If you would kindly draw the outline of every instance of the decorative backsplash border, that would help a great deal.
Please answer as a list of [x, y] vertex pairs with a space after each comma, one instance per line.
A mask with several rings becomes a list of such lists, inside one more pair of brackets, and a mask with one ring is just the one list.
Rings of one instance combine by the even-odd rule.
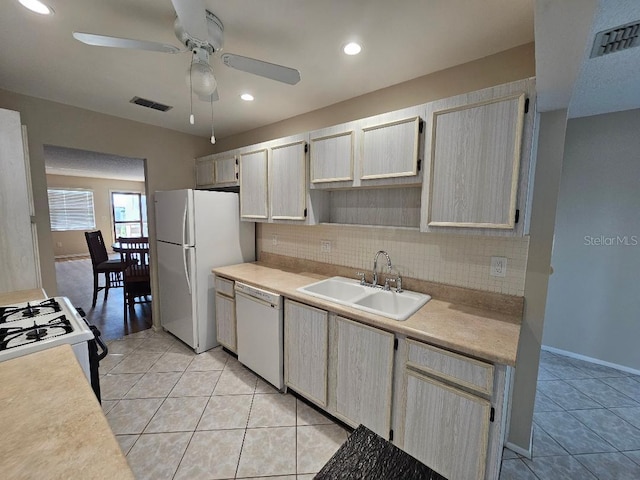
[[[524, 296], [525, 274], [529, 243], [529, 237], [503, 237], [421, 233], [414, 230], [398, 228], [335, 225], [306, 226], [283, 224], [257, 224], [257, 243], [258, 251], [352, 268], [356, 270], [366, 271], [369, 279], [374, 255], [379, 250], [385, 250], [390, 256], [395, 270], [404, 277], [503, 294]], [[491, 256], [507, 257], [506, 277], [489, 276]], [[323, 251], [321, 242], [330, 242], [330, 252]]]

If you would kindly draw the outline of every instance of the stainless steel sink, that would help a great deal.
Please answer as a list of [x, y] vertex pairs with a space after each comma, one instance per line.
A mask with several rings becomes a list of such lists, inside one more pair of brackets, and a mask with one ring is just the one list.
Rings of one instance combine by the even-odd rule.
[[296, 289], [300, 292], [335, 303], [351, 307], [397, 320], [405, 320], [417, 311], [431, 299], [430, 295], [409, 291], [403, 291], [399, 293], [392, 291], [386, 291], [373, 287], [361, 285], [358, 280], [350, 279], [343, 277], [333, 277]]

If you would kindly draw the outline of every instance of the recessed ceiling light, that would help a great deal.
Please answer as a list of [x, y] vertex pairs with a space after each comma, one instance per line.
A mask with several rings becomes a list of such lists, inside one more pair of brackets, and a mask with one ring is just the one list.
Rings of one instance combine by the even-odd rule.
[[358, 45], [360, 44], [354, 42], [350, 42], [343, 47], [343, 52], [348, 55], [356, 55], [360, 53], [362, 49], [361, 45]]
[[20, 4], [21, 4], [26, 8], [36, 13], [44, 15], [50, 15], [54, 13], [53, 9], [45, 4], [38, 0], [18, 0]]
[[254, 99], [254, 98], [251, 94], [247, 93], [245, 93], [241, 95], [241, 99], [245, 101], [253, 101]]

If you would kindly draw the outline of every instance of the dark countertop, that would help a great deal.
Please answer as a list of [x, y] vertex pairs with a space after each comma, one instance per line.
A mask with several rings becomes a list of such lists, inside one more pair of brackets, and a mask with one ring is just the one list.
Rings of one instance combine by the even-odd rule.
[[354, 480], [358, 479], [367, 480], [447, 480], [447, 479], [365, 427], [361, 424], [350, 436], [315, 477], [316, 480]]

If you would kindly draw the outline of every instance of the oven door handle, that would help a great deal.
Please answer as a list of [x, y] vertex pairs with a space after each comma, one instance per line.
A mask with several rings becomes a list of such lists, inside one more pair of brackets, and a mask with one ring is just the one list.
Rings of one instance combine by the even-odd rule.
[[101, 338], [101, 333], [99, 329], [93, 325], [90, 325], [90, 328], [94, 335], [95, 340], [97, 344], [98, 344], [102, 351], [103, 352], [99, 354], [97, 358], [98, 362], [105, 358], [107, 356], [108, 352], [108, 348]]

